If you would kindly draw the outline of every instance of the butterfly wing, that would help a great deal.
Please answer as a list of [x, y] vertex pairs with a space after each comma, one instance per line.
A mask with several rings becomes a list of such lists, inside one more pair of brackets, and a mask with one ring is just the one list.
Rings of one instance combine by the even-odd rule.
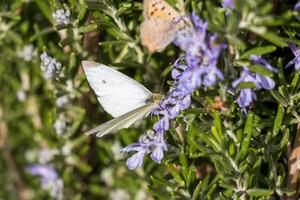
[[180, 14], [172, 7], [163, 0], [144, 0], [143, 5], [143, 14], [145, 19], [153, 19], [172, 20], [178, 20], [179, 17], [180, 19]]
[[151, 19], [153, 20], [145, 20], [141, 25], [141, 34], [142, 44], [148, 48], [149, 52], [153, 52], [155, 51], [159, 52], [166, 48], [175, 38], [176, 36], [177, 26], [175, 23], [165, 20], [155, 19]]
[[85, 133], [87, 135], [97, 133], [96, 137], [101, 137], [108, 134], [112, 132], [114, 132], [122, 128], [126, 128], [133, 124], [135, 122], [145, 117], [145, 116], [157, 105], [153, 103], [149, 103], [139, 108], [133, 110], [120, 116], [105, 123]]
[[115, 118], [135, 109], [146, 105], [148, 99], [152, 96], [152, 93], [143, 86], [134, 80], [123, 74], [109, 67], [99, 63], [88, 61], [83, 61], [82, 64], [88, 81], [95, 92], [98, 98], [98, 100], [105, 110]]
[[184, 19], [179, 12], [178, 12], [163, 0], [144, 0], [143, 7], [144, 22], [141, 25], [141, 36], [142, 44], [146, 46], [150, 52], [161, 51], [174, 40], [176, 36], [176, 32], [187, 25], [190, 25], [189, 19]]

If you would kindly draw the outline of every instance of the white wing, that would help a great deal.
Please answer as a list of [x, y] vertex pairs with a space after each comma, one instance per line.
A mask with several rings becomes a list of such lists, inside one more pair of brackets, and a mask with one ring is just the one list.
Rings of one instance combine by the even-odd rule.
[[96, 133], [97, 133], [96, 137], [101, 137], [109, 133], [114, 132], [122, 128], [127, 128], [135, 122], [145, 117], [156, 105], [157, 104], [151, 103], [150, 103], [124, 114], [103, 124], [102, 124], [95, 128], [85, 133], [86, 135], [90, 135]]
[[98, 100], [105, 110], [115, 118], [135, 109], [143, 106], [147, 104], [146, 100], [153, 94], [143, 86], [134, 80], [123, 74], [109, 67], [99, 63], [88, 61], [83, 61], [82, 64], [88, 81], [98, 97]]

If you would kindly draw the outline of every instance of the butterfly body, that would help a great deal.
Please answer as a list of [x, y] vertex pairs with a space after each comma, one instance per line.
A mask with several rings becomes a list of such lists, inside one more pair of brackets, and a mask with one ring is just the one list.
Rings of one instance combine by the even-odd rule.
[[89, 61], [82, 61], [83, 68], [87, 77], [88, 81], [95, 92], [100, 103], [103, 107], [105, 111], [112, 115], [115, 118], [85, 133], [88, 135], [95, 133], [97, 133], [98, 138], [109, 133], [117, 131], [118, 129], [130, 127], [130, 125], [146, 116], [153, 108], [157, 106], [158, 102], [156, 94], [152, 94], [149, 90], [134, 80], [123, 74], [109, 67], [102, 64]]

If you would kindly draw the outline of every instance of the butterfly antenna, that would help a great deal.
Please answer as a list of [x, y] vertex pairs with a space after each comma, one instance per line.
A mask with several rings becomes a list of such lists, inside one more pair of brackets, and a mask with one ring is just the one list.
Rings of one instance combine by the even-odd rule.
[[166, 78], [166, 76], [164, 76], [163, 81], [160, 88], [160, 92], [158, 93], [162, 94], [163, 85], [164, 85]]

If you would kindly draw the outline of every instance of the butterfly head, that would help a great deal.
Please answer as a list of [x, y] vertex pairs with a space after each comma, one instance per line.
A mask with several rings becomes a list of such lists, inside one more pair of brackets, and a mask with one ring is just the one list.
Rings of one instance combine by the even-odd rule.
[[160, 94], [152, 94], [152, 95], [148, 100], [148, 101], [153, 103], [157, 105], [161, 102], [160, 101], [164, 98], [164, 95]]

